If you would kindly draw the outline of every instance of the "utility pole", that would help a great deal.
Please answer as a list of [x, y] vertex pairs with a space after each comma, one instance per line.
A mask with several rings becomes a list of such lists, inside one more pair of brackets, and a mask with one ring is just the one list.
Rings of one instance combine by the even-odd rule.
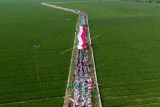
[[34, 44], [33, 47], [34, 48], [36, 49], [36, 66], [37, 78], [38, 82], [40, 80], [39, 73], [39, 61], [38, 52], [38, 48], [40, 48], [40, 45]]

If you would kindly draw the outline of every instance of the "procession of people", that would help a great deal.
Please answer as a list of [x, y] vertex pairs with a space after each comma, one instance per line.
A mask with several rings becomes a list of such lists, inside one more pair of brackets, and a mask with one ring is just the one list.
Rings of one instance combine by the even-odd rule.
[[76, 107], [92, 107], [92, 91], [94, 87], [93, 83], [94, 83], [92, 79], [90, 74], [89, 61], [89, 44], [87, 40], [87, 22], [86, 20], [87, 16], [84, 12], [77, 10], [76, 11], [79, 16], [79, 27], [77, 35], [78, 44], [77, 45], [77, 50], [76, 55], [74, 61], [74, 77], [72, 89], [73, 91], [73, 98], [71, 98], [72, 103], [73, 101], [73, 106]]

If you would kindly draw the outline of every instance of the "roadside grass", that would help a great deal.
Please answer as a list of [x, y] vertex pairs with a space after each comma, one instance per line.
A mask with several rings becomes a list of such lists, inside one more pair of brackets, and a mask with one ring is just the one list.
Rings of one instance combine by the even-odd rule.
[[160, 78], [159, 80], [160, 72], [160, 25], [160, 12], [160, 5], [155, 4], [126, 2], [113, 2], [85, 3], [59, 4], [59, 5], [66, 7], [73, 8], [77, 8], [83, 10], [89, 14], [89, 19], [91, 36], [93, 37], [100, 34], [100, 37], [93, 41], [93, 47], [97, 70], [98, 78], [99, 85], [103, 104], [103, 107], [122, 107], [126, 106], [130, 107], [133, 106], [152, 107], [156, 107], [160, 106], [159, 100], [160, 90]]
[[[47, 100], [41, 101], [29, 102], [22, 104], [21, 106], [26, 107], [43, 107], [46, 105], [49, 107], [53, 106], [53, 104], [59, 107], [63, 105], [63, 103], [68, 74], [69, 66], [70, 64], [71, 52], [66, 53], [62, 55], [61, 52], [73, 46], [73, 42], [76, 22], [77, 18], [75, 15], [54, 9], [40, 5], [41, 2], [46, 1], [44, 0], [8, 0], [1, 0], [0, 3], [0, 107], [15, 107], [20, 106], [15, 104], [7, 105], [3, 105], [6, 103], [12, 103], [21, 101], [32, 100], [47, 98], [54, 98], [51, 100]], [[39, 43], [40, 47], [38, 51], [39, 55], [39, 63], [40, 81], [37, 80], [36, 65], [36, 50], [32, 46]]]

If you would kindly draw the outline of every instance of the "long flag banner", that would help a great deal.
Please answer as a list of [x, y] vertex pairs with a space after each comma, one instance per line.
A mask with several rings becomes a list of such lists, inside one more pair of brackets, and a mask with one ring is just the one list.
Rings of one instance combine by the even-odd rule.
[[83, 49], [87, 47], [87, 38], [86, 40], [87, 31], [86, 26], [79, 26], [79, 32], [77, 36], [78, 40], [78, 43], [77, 48], [79, 49]]

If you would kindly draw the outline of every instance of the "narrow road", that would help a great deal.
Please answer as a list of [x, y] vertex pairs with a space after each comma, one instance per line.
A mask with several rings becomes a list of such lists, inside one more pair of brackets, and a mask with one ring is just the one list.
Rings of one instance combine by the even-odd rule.
[[[78, 51], [77, 55], [74, 55], [74, 53], [75, 49], [73, 47], [72, 56], [70, 67], [68, 79], [68, 83], [67, 84], [64, 103], [64, 107], [68, 107], [69, 102], [67, 102], [65, 101], [69, 99], [67, 98], [70, 97], [69, 93], [70, 95], [68, 88], [69, 90], [69, 84], [72, 84], [70, 83], [72, 78], [71, 77], [73, 73], [70, 72], [72, 72], [72, 68], [71, 67], [73, 64], [73, 59], [75, 59], [74, 56], [78, 56], [77, 58], [79, 57], [79, 59], [82, 60], [81, 62], [83, 62], [84, 59], [83, 58], [84, 58], [88, 56], [85, 56], [85, 54], [83, 56], [83, 53], [89, 53], [88, 52], [87, 50], [82, 50], [82, 53], [80, 49], [79, 51], [78, 49]], [[93, 50], [91, 46], [89, 47], [91, 50], [91, 59], [93, 63], [94, 77], [95, 77], [94, 80], [96, 87], [95, 85], [97, 92], [97, 96], [98, 100], [97, 103], [98, 101], [98, 106], [95, 107], [102, 107], [101, 99], [100, 96], [99, 89], [97, 81], [97, 77], [95, 63], [94, 61]], [[76, 14], [78, 14], [77, 11], [76, 11], [72, 9], [66, 8], [59, 6], [58, 6], [54, 4], [54, 5], [47, 3], [41, 3], [42, 5], [47, 6], [49, 7], [58, 9], [69, 12]], [[86, 19], [87, 21], [87, 35], [89, 40], [89, 44], [91, 44], [91, 41], [89, 28], [88, 19], [88, 15]], [[75, 107], [76, 104], [75, 103], [76, 103], [74, 98], [75, 98], [79, 95], [77, 94], [76, 96], [75, 92], [74, 90], [74, 93], [72, 93], [74, 97], [73, 100], [72, 98], [68, 100], [72, 100], [74, 102], [72, 105], [74, 107]], [[74, 46], [75, 48], [76, 42], [76, 35], [75, 33]], [[86, 107], [92, 107], [92, 103], [90, 106], [89, 102], [87, 105], [89, 105]], [[80, 59], [79, 54], [80, 55], [82, 54], [83, 57], [82, 59]], [[73, 80], [76, 82], [73, 83], [79, 83], [75, 81], [77, 81], [78, 80]], [[74, 73], [76, 76], [76, 69]], [[75, 61], [75, 62], [79, 62], [80, 61]], [[77, 65], [77, 69], [79, 69], [78, 67]], [[91, 79], [89, 78], [88, 78], [86, 79]], [[79, 63], [81, 64], [83, 63]], [[86, 81], [85, 79], [84, 81]], [[86, 101], [88, 102], [88, 100]], [[91, 98], [90, 99], [91, 101]]]

